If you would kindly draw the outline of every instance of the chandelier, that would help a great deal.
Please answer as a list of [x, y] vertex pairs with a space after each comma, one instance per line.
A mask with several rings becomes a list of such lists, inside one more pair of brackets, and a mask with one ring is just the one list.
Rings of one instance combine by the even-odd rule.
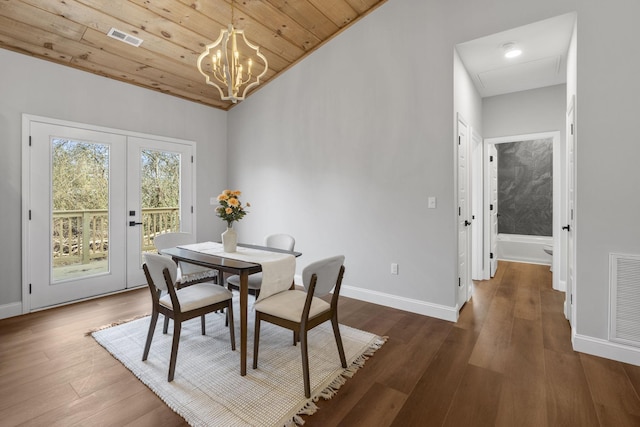
[[[199, 57], [197, 63], [198, 70], [206, 78], [206, 83], [217, 88], [222, 100], [229, 100], [235, 103], [244, 99], [249, 89], [260, 84], [260, 80], [266, 73], [268, 69], [267, 59], [260, 51], [259, 46], [252, 44], [245, 38], [244, 31], [233, 28], [233, 0], [231, 4], [231, 22], [226, 29], [222, 29], [218, 38], [214, 43], [206, 45], [206, 49]], [[261, 61], [265, 64], [261, 73], [255, 74], [255, 65]]]

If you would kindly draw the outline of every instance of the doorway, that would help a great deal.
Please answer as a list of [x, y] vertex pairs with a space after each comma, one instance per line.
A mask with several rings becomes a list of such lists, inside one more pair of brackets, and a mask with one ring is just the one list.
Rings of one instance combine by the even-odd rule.
[[[546, 132], [485, 139], [485, 150], [488, 154], [485, 158], [485, 185], [484, 192], [485, 196], [484, 215], [485, 220], [484, 229], [490, 231], [485, 234], [483, 245], [485, 249], [485, 262], [492, 267], [485, 274], [486, 280], [494, 275], [497, 256], [496, 246], [498, 230], [498, 215], [500, 211], [500, 201], [497, 196], [497, 166], [498, 162], [496, 144], [508, 143], [520, 141], [552, 140], [553, 153], [552, 168], [552, 228], [553, 242], [552, 268], [553, 272], [561, 272], [562, 261], [560, 256], [561, 250], [560, 242], [561, 230], [561, 176], [560, 131]], [[557, 290], [565, 291], [564, 281], [559, 274], [553, 274], [552, 287]]]
[[168, 231], [194, 231], [194, 221], [192, 208], [193, 188], [193, 158], [194, 144], [190, 142], [129, 133], [121, 131], [25, 115], [23, 119], [25, 167], [23, 171], [23, 193], [26, 198], [23, 228], [23, 295], [27, 296], [23, 308], [25, 312], [97, 296], [143, 285], [145, 281], [142, 271], [142, 252], [153, 251], [153, 236]]

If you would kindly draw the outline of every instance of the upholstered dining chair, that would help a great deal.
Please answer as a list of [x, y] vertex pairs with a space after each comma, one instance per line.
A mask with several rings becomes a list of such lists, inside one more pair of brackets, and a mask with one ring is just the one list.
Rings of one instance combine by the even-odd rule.
[[[232, 293], [224, 287], [207, 283], [196, 284], [179, 289], [176, 286], [178, 274], [176, 265], [171, 258], [161, 255], [149, 253], [145, 253], [143, 267], [152, 299], [152, 311], [148, 334], [142, 358], [143, 362], [147, 359], [159, 314], [163, 314], [167, 318], [172, 318], [174, 326], [168, 376], [168, 382], [173, 381], [175, 369], [182, 322], [197, 317], [201, 317], [201, 333], [205, 335], [205, 325], [204, 314], [209, 313], [226, 308], [232, 350], [235, 350], [235, 341], [232, 302]], [[167, 291], [163, 297], [163, 291]]]
[[[322, 260], [317, 261], [304, 268], [302, 276], [305, 291], [296, 289], [283, 291], [259, 300], [254, 304], [255, 314], [255, 323], [253, 369], [257, 369], [258, 363], [259, 338], [261, 321], [266, 321], [294, 331], [294, 345], [299, 338], [301, 350], [305, 397], [310, 398], [310, 382], [307, 332], [313, 328], [329, 320], [331, 321], [342, 367], [347, 368], [345, 355], [339, 329], [337, 308], [340, 289], [344, 271], [344, 256], [336, 256]], [[321, 298], [329, 293], [333, 288], [333, 293], [330, 303]]]
[[[212, 281], [217, 282], [217, 271], [189, 263], [179, 262], [178, 279], [179, 287], [187, 286], [192, 284]], [[169, 232], [158, 235], [154, 237], [154, 245], [159, 253], [164, 249], [184, 245], [197, 243], [194, 234], [179, 232]]]
[[[273, 234], [267, 235], [264, 239], [264, 246], [272, 248], [293, 251], [295, 246], [295, 240], [291, 235], [279, 233], [281, 234]], [[248, 291], [255, 296], [256, 300], [258, 297], [260, 292], [262, 280], [262, 273], [251, 274], [248, 278]], [[227, 278], [226, 282], [229, 290], [235, 289], [239, 290], [240, 286], [240, 278], [238, 275], [234, 275]]]

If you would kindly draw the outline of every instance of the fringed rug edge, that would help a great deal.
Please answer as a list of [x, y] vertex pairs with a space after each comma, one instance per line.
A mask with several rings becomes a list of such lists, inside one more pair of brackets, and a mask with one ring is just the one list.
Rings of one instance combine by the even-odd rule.
[[111, 323], [96, 327], [90, 329], [83, 334], [86, 336], [91, 336], [95, 332], [96, 332], [116, 326], [118, 326], [142, 318], [147, 317], [151, 314], [147, 313], [147, 314], [138, 315], [127, 319], [123, 319], [112, 322]]
[[361, 354], [331, 382], [325, 388], [309, 399], [297, 410], [294, 416], [289, 419], [284, 423], [284, 427], [293, 427], [302, 426], [305, 422], [301, 415], [313, 415], [319, 409], [316, 403], [321, 398], [324, 400], [330, 400], [337, 394], [339, 390], [346, 382], [348, 378], [352, 378], [356, 372], [364, 366], [366, 361], [379, 349], [387, 342], [389, 336], [376, 336], [366, 350]]

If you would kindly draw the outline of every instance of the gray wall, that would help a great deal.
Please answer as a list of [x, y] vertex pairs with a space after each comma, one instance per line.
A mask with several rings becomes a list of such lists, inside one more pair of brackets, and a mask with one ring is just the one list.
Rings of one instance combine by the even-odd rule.
[[226, 186], [226, 113], [221, 111], [70, 68], [0, 49], [0, 143], [2, 147], [0, 162], [0, 233], [3, 243], [0, 247], [0, 314], [3, 307], [21, 301], [21, 177], [22, 117], [23, 113], [107, 127], [196, 141], [196, 170], [197, 176], [196, 215], [199, 219], [197, 231], [200, 237], [210, 239], [224, 229], [215, 218], [213, 207], [209, 205], [209, 198]]
[[[601, 339], [607, 338], [608, 312], [608, 253], [613, 250], [640, 254], [640, 227], [630, 227], [624, 218], [640, 209], [640, 198], [630, 196], [640, 178], [640, 170], [632, 164], [640, 156], [640, 146], [629, 139], [635, 129], [640, 81], [636, 77], [640, 58], [631, 55], [640, 31], [634, 20], [640, 12], [640, 3], [634, 1], [588, 2], [573, 0], [514, 1], [510, 0], [480, 1], [391, 0], [229, 112], [229, 178], [232, 185], [243, 189], [254, 205], [255, 220], [247, 217], [239, 231], [257, 241], [267, 230], [283, 230], [295, 234], [305, 255], [300, 264], [328, 254], [345, 253], [348, 259], [345, 285], [451, 307], [455, 305], [456, 253], [453, 123], [453, 48], [456, 44], [576, 10], [578, 18], [577, 67], [580, 78], [577, 84], [577, 308], [576, 333]], [[560, 129], [563, 125], [531, 130], [513, 127], [499, 133], [483, 110], [483, 137]], [[428, 196], [438, 196], [438, 208], [430, 211], [425, 204]], [[389, 275], [389, 262], [399, 262], [400, 275]]]
[[564, 148], [565, 134], [566, 98], [567, 88], [565, 84], [546, 87], [508, 94], [483, 98], [482, 102], [483, 118], [483, 137], [492, 138], [553, 131], [561, 131], [561, 144]]
[[496, 144], [498, 168], [498, 233], [544, 236], [552, 236], [553, 215], [553, 139], [547, 139], [518, 141]]

